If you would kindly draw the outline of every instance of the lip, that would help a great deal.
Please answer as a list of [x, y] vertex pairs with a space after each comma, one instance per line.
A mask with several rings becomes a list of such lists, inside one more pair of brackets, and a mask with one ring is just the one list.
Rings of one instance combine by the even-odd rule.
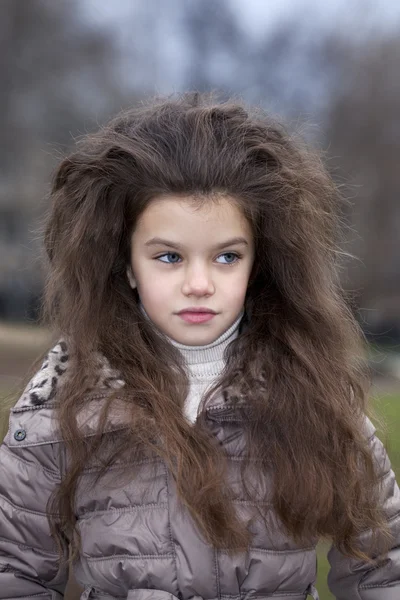
[[189, 307], [191, 308], [184, 309], [177, 313], [185, 322], [193, 324], [199, 324], [204, 323], [211, 320], [216, 314], [216, 312], [210, 309], [203, 307]]
[[206, 307], [188, 307], [178, 312], [179, 315], [183, 313], [203, 313], [216, 314], [216, 312]]

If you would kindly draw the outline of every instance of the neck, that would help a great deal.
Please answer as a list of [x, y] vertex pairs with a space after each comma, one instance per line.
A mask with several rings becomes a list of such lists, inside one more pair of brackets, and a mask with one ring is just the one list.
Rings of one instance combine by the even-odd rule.
[[205, 380], [213, 379], [219, 376], [223, 369], [225, 364], [224, 355], [226, 349], [231, 342], [238, 336], [240, 323], [244, 312], [241, 312], [233, 324], [213, 342], [209, 344], [201, 346], [190, 346], [182, 344], [168, 338], [172, 345], [178, 348], [184, 359], [191, 378]]

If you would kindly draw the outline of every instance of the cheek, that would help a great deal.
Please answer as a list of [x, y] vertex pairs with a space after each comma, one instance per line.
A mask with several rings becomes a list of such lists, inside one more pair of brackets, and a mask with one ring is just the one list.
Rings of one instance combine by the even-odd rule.
[[138, 292], [143, 303], [148, 303], [154, 306], [162, 306], [171, 294], [171, 287], [167, 285], [162, 277], [152, 276], [153, 277], [148, 277], [138, 282]]
[[231, 277], [224, 287], [224, 292], [225, 296], [233, 302], [241, 302], [245, 296], [247, 290], [249, 277], [247, 273], [238, 273], [236, 277]]

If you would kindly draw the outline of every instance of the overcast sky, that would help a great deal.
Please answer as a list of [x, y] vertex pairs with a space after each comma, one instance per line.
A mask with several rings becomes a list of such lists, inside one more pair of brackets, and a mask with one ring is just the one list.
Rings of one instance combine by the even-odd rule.
[[[264, 31], [266, 27], [273, 27], [276, 22], [294, 15], [305, 16], [311, 21], [317, 19], [321, 25], [332, 27], [340, 23], [347, 22], [357, 30], [360, 21], [367, 19], [372, 26], [379, 27], [398, 27], [400, 23], [400, 0], [323, 0], [268, 0], [229, 0], [234, 8], [240, 13], [240, 19], [248, 29], [256, 33]], [[139, 8], [146, 6], [148, 0], [112, 0], [85, 0], [84, 4], [90, 18], [102, 24], [106, 23], [113, 24], [121, 22], [121, 16], [131, 14], [132, 6]], [[201, 2], [201, 0], [180, 0], [183, 4], [188, 1], [196, 1]], [[168, 12], [168, 0], [163, 5]]]
[[276, 22], [295, 14], [306, 18], [310, 21], [317, 19], [325, 26], [334, 27], [338, 21], [351, 23], [357, 28], [357, 17], [362, 18], [368, 17], [369, 22], [378, 26], [391, 27], [400, 23], [400, 2], [396, 0], [323, 0], [281, 0], [277, 1], [253, 0], [229, 0], [241, 14], [241, 18], [245, 21], [247, 26], [255, 31], [262, 29], [266, 26], [274, 26]]
[[[120, 50], [119, 76], [133, 89], [162, 93], [170, 93], [182, 89], [184, 73], [190, 66], [191, 57], [187, 50], [187, 39], [181, 25], [180, 19], [182, 12], [179, 8], [192, 2], [201, 4], [201, 0], [96, 0], [85, 0], [79, 5], [84, 12], [86, 21], [94, 27], [105, 27], [115, 32], [115, 44]], [[397, 28], [400, 32], [400, 0], [228, 0], [238, 17], [239, 26], [256, 38], [274, 31], [282, 21], [290, 19], [301, 26], [304, 40], [311, 41], [332, 30], [356, 41], [361, 38], [373, 39], [381, 30]], [[220, 73], [228, 73], [229, 59], [221, 67], [221, 57], [216, 56], [213, 64]], [[140, 35], [133, 30], [132, 23], [141, 23]], [[215, 19], [219, 18], [219, 0], [215, 0]], [[293, 65], [288, 76], [297, 75], [298, 65]], [[132, 63], [132, 49], [135, 53], [135, 63]], [[301, 71], [304, 78], [304, 64]], [[148, 29], [152, 35], [146, 35]], [[155, 44], [155, 38], [160, 42]]]

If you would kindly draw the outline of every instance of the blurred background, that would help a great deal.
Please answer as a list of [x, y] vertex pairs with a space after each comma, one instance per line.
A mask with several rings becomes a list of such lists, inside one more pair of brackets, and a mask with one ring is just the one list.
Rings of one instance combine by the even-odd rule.
[[[183, 90], [219, 90], [226, 96], [234, 95], [261, 106], [303, 131], [306, 138], [325, 152], [328, 169], [350, 200], [345, 216], [349, 228], [342, 250], [357, 258], [349, 258], [342, 273], [343, 285], [354, 294], [354, 310], [370, 343], [369, 356], [374, 374], [373, 398], [388, 423], [388, 444], [395, 467], [400, 466], [400, 450], [395, 433], [400, 426], [400, 67], [400, 6], [397, 0], [279, 0], [112, 0], [0, 0], [0, 309], [0, 392], [6, 396], [47, 343], [48, 333], [35, 327], [44, 275], [41, 263], [40, 225], [47, 207], [47, 195], [52, 169], [80, 135], [96, 129], [117, 111], [140, 101], [149, 94], [167, 94]], [[322, 600], [331, 598], [324, 584], [326, 565], [322, 556], [319, 587]]]

